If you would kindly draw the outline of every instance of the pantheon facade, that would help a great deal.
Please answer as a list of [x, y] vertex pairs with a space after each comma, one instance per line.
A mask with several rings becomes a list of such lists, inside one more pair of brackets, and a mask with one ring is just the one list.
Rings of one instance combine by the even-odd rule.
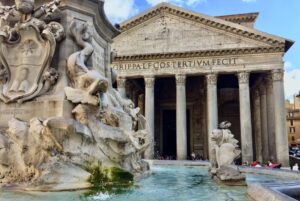
[[243, 162], [257, 160], [263, 162], [273, 160], [288, 166], [288, 140], [285, 122], [284, 91], [283, 77], [284, 73], [284, 65], [283, 56], [293, 44], [293, 41], [260, 31], [254, 28], [258, 13], [251, 13], [222, 16], [209, 16], [194, 12], [166, 3], [162, 3], [120, 24], [121, 33], [114, 39], [113, 47], [114, 55], [111, 67], [117, 71], [119, 77], [117, 83], [118, 90], [125, 96], [130, 97], [146, 116], [155, 142], [152, 155], [173, 156], [180, 160], [188, 158], [193, 153], [204, 159], [209, 159], [210, 133], [223, 121], [228, 121], [232, 123], [231, 131], [240, 142]]

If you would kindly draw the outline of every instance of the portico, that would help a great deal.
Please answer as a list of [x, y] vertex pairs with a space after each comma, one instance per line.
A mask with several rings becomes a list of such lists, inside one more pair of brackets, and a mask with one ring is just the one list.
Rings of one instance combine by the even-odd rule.
[[[175, 155], [177, 159], [187, 159], [192, 152], [204, 159], [209, 159], [210, 133], [218, 127], [219, 122], [226, 120], [232, 123], [232, 131], [236, 138], [241, 141], [242, 161], [252, 161], [256, 159], [261, 161], [276, 160], [284, 164], [288, 164], [288, 146], [285, 125], [283, 78], [283, 55], [293, 43], [282, 38], [260, 32], [252, 28], [258, 13], [229, 16], [211, 17], [189, 11], [166, 3], [163, 3], [121, 24], [122, 33], [114, 39], [113, 48], [117, 55], [112, 64], [112, 68], [117, 71], [119, 76], [118, 87], [123, 94], [132, 98], [141, 108], [149, 122], [149, 126], [153, 134], [155, 145], [145, 157], [152, 158], [157, 154], [169, 156]], [[239, 20], [238, 24], [233, 22], [233, 18]]]

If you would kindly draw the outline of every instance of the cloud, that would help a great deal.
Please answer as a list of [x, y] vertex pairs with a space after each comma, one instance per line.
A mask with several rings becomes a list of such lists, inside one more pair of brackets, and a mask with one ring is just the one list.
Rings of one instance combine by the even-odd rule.
[[159, 3], [163, 2], [167, 2], [175, 4], [181, 6], [195, 6], [200, 4], [203, 3], [207, 2], [207, 0], [146, 0], [146, 2], [152, 6], [153, 6]]
[[[119, 23], [135, 15], [139, 12], [139, 10], [135, 2], [139, 0], [106, 0], [105, 3], [104, 7], [106, 14], [110, 20], [114, 23]], [[153, 6], [159, 3], [163, 2], [167, 2], [172, 3], [179, 6], [190, 6], [188, 7], [200, 5], [199, 4], [207, 2], [207, 0], [144, 0], [151, 6]]]
[[241, 0], [244, 2], [251, 3], [252, 2], [256, 2], [258, 0]]
[[294, 95], [294, 94], [299, 93], [300, 89], [300, 69], [293, 69], [295, 70], [287, 71], [285, 74], [285, 78], [284, 76], [285, 82], [285, 95], [286, 99], [292, 100]]
[[114, 23], [119, 23], [138, 13], [138, 10], [135, 5], [135, 1], [133, 0], [106, 0], [105, 3], [104, 7], [106, 14], [110, 20]]
[[293, 66], [291, 62], [287, 61], [284, 63], [284, 66], [285, 70], [291, 70]]

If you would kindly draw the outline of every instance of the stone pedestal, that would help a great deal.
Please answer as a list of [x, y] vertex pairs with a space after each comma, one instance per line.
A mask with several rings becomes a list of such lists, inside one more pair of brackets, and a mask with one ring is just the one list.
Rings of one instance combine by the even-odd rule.
[[72, 118], [72, 114], [73, 104], [66, 100], [57, 100], [49, 98], [44, 97], [43, 99], [38, 99], [35, 101], [27, 102], [22, 104], [16, 103], [8, 104], [0, 103], [0, 128], [7, 128], [9, 119], [15, 118], [20, 120], [29, 122], [32, 118], [37, 117], [42, 118], [57, 117]]
[[177, 160], [185, 160], [187, 157], [187, 134], [186, 105], [186, 76], [184, 75], [176, 75], [176, 122], [177, 120], [176, 127], [176, 134], [177, 154]]
[[239, 89], [240, 109], [240, 114], [241, 134], [241, 139], [242, 159], [243, 161], [247, 161], [249, 162], [253, 161], [253, 154], [252, 133], [251, 115], [250, 102], [249, 82], [249, 78], [250, 74], [247, 72], [242, 72], [238, 74], [239, 84]]

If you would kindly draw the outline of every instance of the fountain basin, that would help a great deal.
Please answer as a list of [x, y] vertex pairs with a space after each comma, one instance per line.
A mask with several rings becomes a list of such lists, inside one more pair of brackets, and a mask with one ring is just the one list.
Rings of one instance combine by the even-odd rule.
[[[181, 166], [179, 162], [162, 162], [152, 162], [152, 175], [135, 182], [134, 186], [126, 187], [119, 186], [84, 191], [62, 192], [14, 192], [4, 191], [0, 192], [0, 201], [16, 201], [20, 200], [25, 201], [48, 201], [52, 200], [69, 201], [96, 201], [100, 200], [119, 201], [127, 200], [130, 201], [140, 201], [145, 200], [149, 201], [170, 200], [187, 200], [191, 201], [202, 200], [210, 201], [211, 200], [234, 200], [238, 201], [243, 200], [252, 200], [247, 194], [247, 188], [238, 186], [229, 186], [219, 185], [208, 176], [208, 168], [205, 163], [190, 162], [183, 162], [184, 166]], [[300, 179], [296, 177], [293, 178], [281, 176], [251, 173], [245, 173], [248, 186], [266, 184], [279, 185], [283, 183], [295, 182]], [[159, 163], [161, 165], [154, 165]], [[242, 172], [247, 172], [246, 170]]]

